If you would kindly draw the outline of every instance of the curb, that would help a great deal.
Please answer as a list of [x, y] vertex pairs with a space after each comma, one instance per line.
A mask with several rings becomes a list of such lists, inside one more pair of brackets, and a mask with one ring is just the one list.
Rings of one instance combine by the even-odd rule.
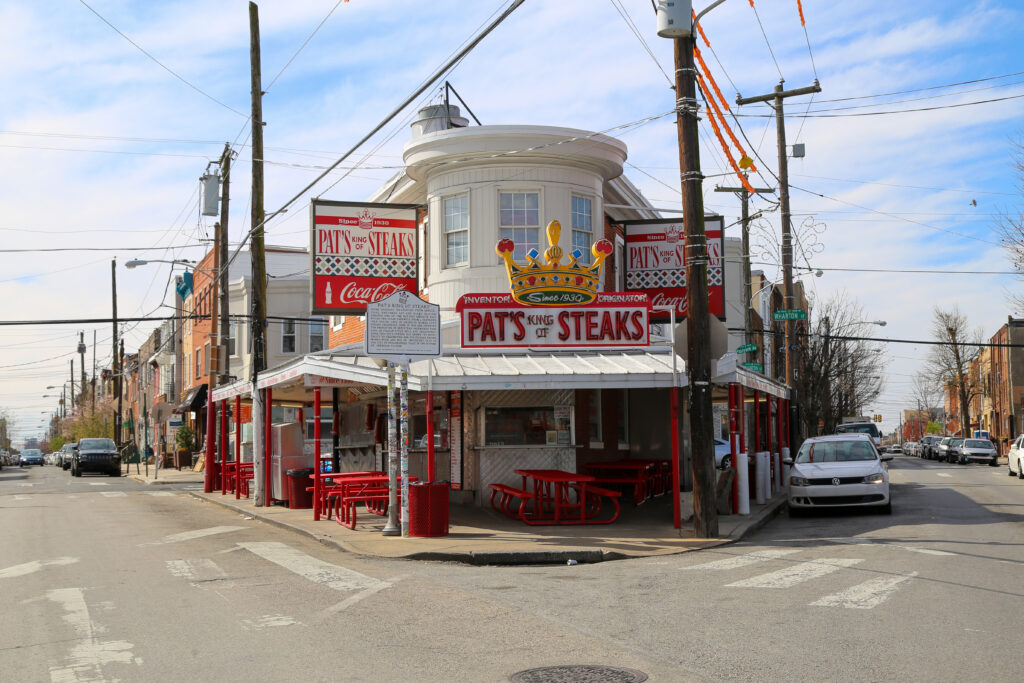
[[[311, 538], [328, 547], [359, 557], [395, 560], [450, 562], [479, 566], [504, 566], [570, 564], [587, 564], [626, 559], [643, 559], [640, 557], [597, 549], [524, 551], [474, 551], [460, 552], [426, 551], [398, 557], [390, 557], [357, 551], [338, 539], [299, 527], [287, 522], [266, 516], [255, 510], [243, 512], [227, 502], [205, 497], [194, 491], [186, 491], [190, 496], [200, 501], [210, 503], [261, 522]], [[783, 495], [776, 500], [771, 501], [768, 507], [755, 519], [735, 533], [703, 548], [690, 549], [668, 554], [675, 555], [736, 543], [740, 541], [747, 535], [767, 525], [781, 510], [787, 499]]]
[[202, 480], [194, 481], [196, 480], [186, 480], [182, 479], [176, 480], [149, 480], [141, 475], [129, 475], [129, 478], [146, 485], [153, 485], [157, 486], [164, 485], [191, 484], [202, 483]]

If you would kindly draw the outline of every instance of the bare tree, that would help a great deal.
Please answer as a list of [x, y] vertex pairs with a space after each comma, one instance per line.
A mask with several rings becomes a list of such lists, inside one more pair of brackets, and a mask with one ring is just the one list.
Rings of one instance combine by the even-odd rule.
[[970, 423], [969, 401], [982, 387], [977, 373], [970, 373], [970, 364], [976, 358], [982, 337], [982, 329], [969, 330], [966, 316], [961, 313], [955, 304], [952, 309], [947, 311], [935, 306], [932, 331], [934, 338], [942, 343], [932, 347], [928, 360], [928, 368], [936, 379], [954, 392], [958, 400], [959, 408], [961, 434], [966, 437]]
[[862, 308], [843, 293], [838, 293], [818, 308], [811, 306], [810, 333], [805, 342], [803, 353], [804, 367], [798, 381], [800, 394], [803, 398], [804, 415], [808, 433], [817, 433], [820, 422], [826, 434], [833, 432], [842, 417], [856, 415], [880, 395], [884, 384], [883, 374], [885, 365], [881, 344], [869, 340], [874, 327], [866, 321]]
[[925, 369], [915, 374], [911, 381], [911, 396], [916, 408], [916, 420], [926, 423], [920, 426], [918, 437], [922, 436], [926, 433], [927, 423], [933, 422], [937, 420], [942, 411], [941, 404], [943, 392], [941, 382], [929, 370]]
[[[1019, 208], [1015, 213], [1009, 212], [1003, 213], [998, 222], [996, 229], [1002, 244], [1010, 260], [1014, 270], [1024, 275], [1024, 214]], [[1021, 194], [1024, 197], [1024, 144], [1017, 141], [1014, 145], [1013, 160]], [[1024, 295], [1013, 293], [1010, 297], [1010, 303], [1014, 310], [1019, 313], [1024, 312]]]

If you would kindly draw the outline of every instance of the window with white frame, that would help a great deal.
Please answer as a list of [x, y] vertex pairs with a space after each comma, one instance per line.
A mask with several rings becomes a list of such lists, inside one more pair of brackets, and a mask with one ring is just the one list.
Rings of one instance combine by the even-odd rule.
[[468, 195], [461, 195], [443, 199], [445, 244], [446, 256], [446, 267], [469, 265], [469, 228]]
[[513, 255], [514, 259], [522, 259], [528, 251], [539, 247], [539, 230], [540, 226], [539, 209], [539, 192], [501, 192], [499, 212], [500, 232], [501, 239], [511, 239], [516, 246]]
[[194, 375], [195, 379], [199, 379], [201, 375], [202, 361], [202, 349], [196, 349], [195, 354]]
[[203, 375], [207, 375], [210, 373], [211, 355], [211, 344], [207, 343], [205, 346], [204, 358], [203, 371]]
[[326, 321], [322, 319], [314, 319], [309, 322], [309, 351], [312, 353], [321, 351], [326, 348]]
[[573, 250], [579, 249], [582, 253], [578, 262], [590, 264], [591, 259], [591, 247], [593, 240], [592, 200], [589, 198], [573, 195], [571, 204], [572, 236], [572, 246]]
[[238, 337], [239, 329], [238, 321], [233, 320], [229, 322], [228, 338], [226, 340], [227, 352], [229, 356], [237, 356], [236, 349], [237, 349], [236, 342]]
[[296, 324], [294, 320], [284, 320], [282, 323], [282, 353], [295, 353], [296, 349]]

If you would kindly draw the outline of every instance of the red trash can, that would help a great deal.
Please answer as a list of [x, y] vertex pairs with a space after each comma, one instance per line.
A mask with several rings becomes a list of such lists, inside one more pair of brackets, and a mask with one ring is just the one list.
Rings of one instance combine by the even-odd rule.
[[312, 508], [313, 492], [305, 489], [313, 484], [310, 475], [315, 471], [311, 468], [303, 468], [299, 469], [291, 469], [286, 471], [288, 486], [288, 509], [308, 509]]
[[410, 482], [409, 487], [409, 535], [417, 537], [434, 537], [447, 536], [449, 532], [449, 493], [450, 487], [448, 482], [437, 482], [433, 483], [419, 482]]

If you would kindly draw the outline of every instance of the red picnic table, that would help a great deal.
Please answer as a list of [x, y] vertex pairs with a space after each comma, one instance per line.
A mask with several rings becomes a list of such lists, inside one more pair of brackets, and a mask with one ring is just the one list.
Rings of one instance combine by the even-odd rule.
[[665, 476], [669, 465], [668, 461], [648, 459], [621, 459], [612, 461], [599, 461], [586, 464], [583, 468], [595, 476], [598, 483], [619, 484], [629, 484], [633, 486], [634, 504], [639, 505], [648, 498], [661, 495], [671, 487], [666, 485]]
[[309, 478], [315, 482], [313, 486], [307, 487], [307, 491], [315, 489], [316, 480], [320, 479], [320, 496], [318, 500], [314, 497], [315, 519], [326, 512], [327, 492], [331, 486], [328, 482], [339, 482], [346, 479], [361, 477], [386, 475], [387, 473], [383, 471], [357, 471], [355, 472], [332, 472], [310, 473]]
[[[500, 508], [502, 512], [531, 525], [571, 524], [607, 524], [617, 520], [620, 510], [618, 499], [620, 492], [592, 486], [596, 478], [592, 475], [545, 469], [519, 469], [514, 472], [523, 478], [522, 490], [491, 483], [492, 492], [491, 503], [493, 507], [496, 492], [502, 493]], [[610, 520], [595, 519], [600, 512], [602, 497], [612, 500], [615, 510]], [[509, 500], [515, 497], [523, 500], [518, 514], [512, 514], [509, 508]], [[526, 510], [528, 499], [534, 501], [532, 514]], [[577, 491], [575, 503], [570, 498], [569, 489]], [[531, 493], [527, 479], [532, 479], [533, 483]]]
[[[338, 523], [354, 529], [357, 523], [356, 505], [362, 502], [369, 512], [379, 515], [387, 514], [390, 496], [389, 487], [389, 476], [385, 474], [374, 474], [363, 476], [341, 476], [335, 473], [332, 485], [324, 487], [326, 491], [327, 513], [329, 519], [332, 508]], [[409, 476], [409, 482], [419, 481], [417, 477]], [[401, 485], [402, 478], [398, 476], [397, 481]], [[400, 489], [397, 493], [400, 501]]]

